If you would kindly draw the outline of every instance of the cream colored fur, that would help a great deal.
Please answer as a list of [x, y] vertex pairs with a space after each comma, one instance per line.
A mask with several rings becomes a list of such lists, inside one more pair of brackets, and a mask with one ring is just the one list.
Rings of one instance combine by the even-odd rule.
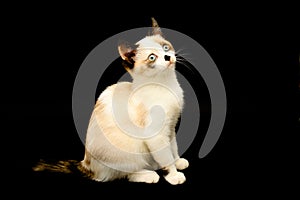
[[[84, 159], [81, 163], [85, 168], [93, 173], [93, 179], [100, 181], [109, 181], [126, 177], [129, 181], [138, 182], [155, 183], [159, 181], [159, 175], [154, 171], [162, 168], [168, 172], [165, 178], [168, 182], [174, 185], [183, 183], [186, 179], [183, 173], [178, 171], [186, 168], [189, 164], [187, 160], [179, 157], [177, 148], [175, 126], [184, 106], [183, 92], [177, 80], [175, 72], [175, 65], [176, 59], [174, 50], [171, 44], [167, 41], [159, 34], [155, 34], [144, 38], [136, 43], [138, 47], [133, 58], [134, 62], [134, 69], [128, 70], [134, 80], [131, 82], [120, 82], [109, 87], [101, 93], [98, 99], [89, 122], [86, 139], [86, 151]], [[151, 53], [157, 56], [155, 62], [150, 62], [148, 58]], [[120, 54], [123, 59], [127, 59], [124, 49], [119, 47]], [[167, 51], [163, 47], [166, 43], [169, 48]], [[165, 60], [165, 55], [170, 56], [169, 59]], [[133, 49], [126, 49], [129, 51]]]

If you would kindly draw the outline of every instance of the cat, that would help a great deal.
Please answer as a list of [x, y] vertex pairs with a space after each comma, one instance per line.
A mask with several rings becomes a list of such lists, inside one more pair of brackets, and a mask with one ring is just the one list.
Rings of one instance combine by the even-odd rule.
[[[96, 102], [88, 125], [85, 144], [85, 153], [84, 158], [78, 165], [81, 170], [87, 174], [94, 180], [104, 182], [119, 179], [126, 179], [131, 182], [157, 183], [160, 178], [156, 170], [161, 169], [167, 173], [164, 176], [165, 180], [173, 185], [181, 184], [186, 181], [185, 175], [177, 170], [183, 170], [189, 166], [189, 162], [185, 159], [179, 157], [176, 139], [175, 127], [183, 109], [184, 103], [184, 93], [177, 80], [175, 70], [176, 58], [174, 49], [171, 43], [165, 39], [159, 26], [156, 20], [152, 18], [152, 32], [133, 45], [123, 42], [118, 45], [118, 51], [123, 61], [123, 65], [132, 78], [132, 82], [119, 82], [106, 88], [100, 95]], [[36, 170], [41, 169], [37, 167]]]

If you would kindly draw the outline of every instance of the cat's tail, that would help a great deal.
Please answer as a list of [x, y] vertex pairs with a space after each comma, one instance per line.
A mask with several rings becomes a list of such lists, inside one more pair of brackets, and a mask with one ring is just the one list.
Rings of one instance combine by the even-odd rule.
[[80, 161], [74, 160], [68, 160], [52, 162], [47, 162], [43, 160], [40, 160], [33, 168], [32, 166], [32, 170], [38, 172], [46, 171], [47, 172], [54, 172], [67, 174], [74, 173], [79, 173], [83, 176], [89, 178], [91, 178], [93, 174], [91, 174], [93, 173], [82, 166]]

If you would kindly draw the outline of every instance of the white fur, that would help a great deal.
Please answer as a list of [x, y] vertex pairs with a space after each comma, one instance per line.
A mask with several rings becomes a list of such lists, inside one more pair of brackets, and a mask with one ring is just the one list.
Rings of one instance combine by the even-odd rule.
[[[82, 165], [93, 173], [93, 179], [100, 181], [109, 181], [121, 178], [128, 178], [129, 181], [139, 182], [154, 183], [158, 182], [159, 177], [155, 170], [162, 168], [170, 172], [164, 178], [172, 184], [180, 184], [185, 181], [185, 177], [183, 173], [177, 171], [177, 169], [185, 169], [188, 165], [188, 161], [178, 157], [175, 129], [176, 124], [184, 105], [183, 96], [183, 92], [177, 80], [175, 72], [175, 62], [176, 60], [173, 49], [165, 53], [160, 44], [163, 42], [170, 44], [159, 35], [147, 37], [138, 42], [139, 46], [137, 50], [137, 54], [134, 59], [135, 63], [134, 69], [130, 71], [133, 79], [133, 83], [127, 82], [120, 82], [109, 87], [101, 93], [91, 117], [87, 132], [86, 143], [86, 153]], [[150, 68], [144, 62], [148, 55], [154, 52], [158, 55], [154, 68]], [[155, 105], [164, 111], [163, 115], [154, 109]], [[172, 56], [169, 62], [164, 59], [164, 55]]]

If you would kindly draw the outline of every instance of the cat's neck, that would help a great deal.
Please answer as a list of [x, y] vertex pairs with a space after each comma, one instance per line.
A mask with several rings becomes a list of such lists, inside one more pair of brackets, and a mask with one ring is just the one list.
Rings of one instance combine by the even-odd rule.
[[137, 88], [145, 84], [149, 84], [154, 83], [163, 85], [169, 87], [175, 87], [179, 86], [177, 79], [176, 74], [174, 70], [168, 70], [156, 76], [151, 77], [147, 77], [139, 75], [134, 76], [132, 83], [133, 85], [133, 89]]

